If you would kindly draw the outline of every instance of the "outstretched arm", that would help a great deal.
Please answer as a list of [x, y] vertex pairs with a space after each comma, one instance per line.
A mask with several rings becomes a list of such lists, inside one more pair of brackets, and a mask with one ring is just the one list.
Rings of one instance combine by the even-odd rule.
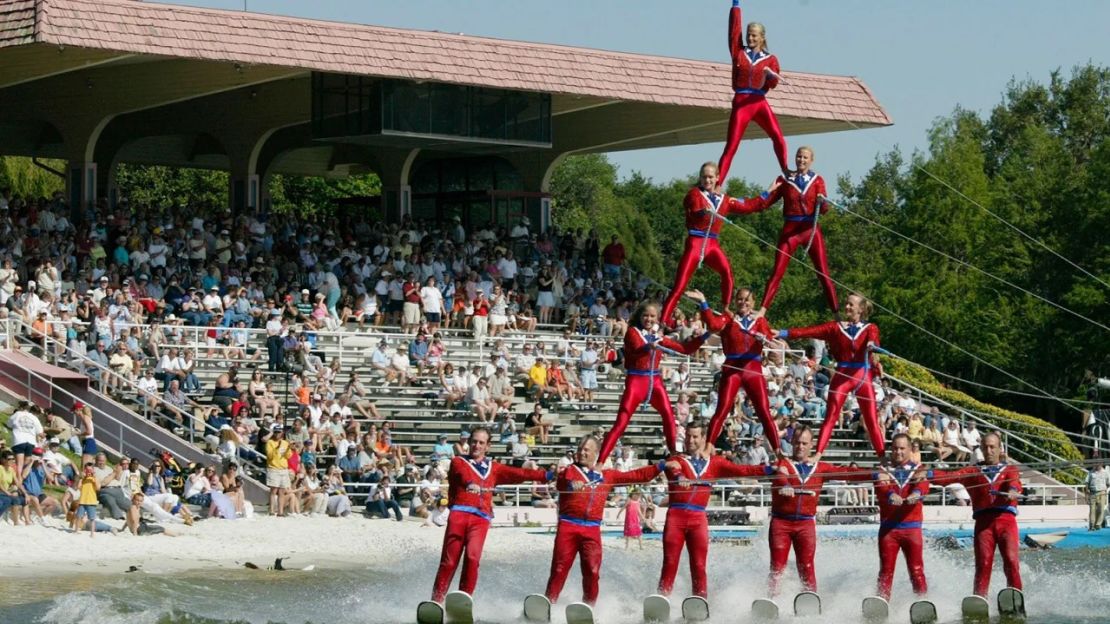
[[664, 462], [661, 461], [654, 464], [642, 467], [638, 469], [623, 472], [614, 470], [610, 471], [605, 471], [604, 475], [605, 481], [614, 485], [624, 485], [650, 482], [664, 470]]
[[701, 335], [694, 337], [684, 342], [679, 342], [668, 337], [662, 338], [658, 343], [661, 347], [687, 355], [691, 355], [697, 352], [698, 350], [711, 335], [708, 331]]
[[494, 462], [495, 480], [496, 485], [508, 485], [517, 484], [529, 481], [541, 482], [545, 482], [549, 480], [547, 471], [540, 469], [532, 469], [518, 468]]
[[835, 322], [824, 323], [824, 324], [800, 328], [782, 329], [778, 330], [777, 337], [782, 339], [791, 340], [805, 338], [817, 338], [827, 340], [833, 335], [837, 328]]
[[769, 187], [767, 191], [751, 198], [741, 199], [730, 197], [725, 205], [718, 211], [721, 215], [726, 216], [732, 214], [750, 214], [763, 211], [772, 206], [782, 198], [784, 180], [780, 175]]

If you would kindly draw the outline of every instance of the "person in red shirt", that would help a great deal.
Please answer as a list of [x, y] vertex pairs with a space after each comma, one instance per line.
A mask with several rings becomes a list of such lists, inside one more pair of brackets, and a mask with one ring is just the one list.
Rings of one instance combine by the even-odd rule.
[[472, 429], [469, 443], [470, 455], [452, 457], [448, 474], [448, 498], [451, 512], [448, 519], [438, 570], [433, 586], [432, 601], [442, 602], [461, 561], [463, 568], [458, 589], [472, 595], [476, 585], [484, 542], [493, 516], [492, 505], [492, 491], [496, 486], [522, 483], [528, 481], [547, 481], [549, 474], [543, 470], [510, 467], [492, 460], [486, 456], [491, 436], [489, 429], [479, 426]]
[[624, 472], [613, 470], [596, 471], [600, 442], [597, 437], [591, 435], [582, 438], [578, 445], [575, 462], [561, 472], [557, 480], [559, 514], [549, 579], [544, 594], [552, 604], [557, 602], [576, 556], [580, 557], [582, 573], [583, 602], [594, 605], [598, 595], [599, 573], [602, 559], [601, 526], [606, 502], [613, 486], [650, 482], [663, 471], [663, 462]]
[[622, 266], [626, 256], [625, 248], [619, 241], [617, 236], [613, 235], [610, 242], [602, 251], [603, 264], [606, 277], [613, 279], [619, 279]]
[[769, 538], [770, 556], [769, 595], [777, 595], [790, 552], [793, 548], [799, 575], [806, 591], [817, 591], [814, 561], [816, 546], [815, 520], [819, 497], [825, 480], [868, 481], [872, 479], [871, 470], [855, 469], [819, 461], [819, 452], [810, 463], [809, 458], [813, 443], [813, 434], [807, 425], [801, 423], [795, 428], [792, 440], [793, 450], [791, 459], [781, 459], [772, 467], [753, 466], [753, 472], [763, 471], [771, 476], [772, 504]]
[[1017, 504], [1022, 492], [1019, 469], [1003, 460], [1001, 438], [995, 431], [982, 436], [980, 446], [985, 460], [979, 464], [952, 471], [932, 471], [930, 478], [938, 485], [960, 483], [966, 488], [971, 498], [974, 521], [975, 575], [973, 593], [985, 597], [988, 593], [996, 547], [1003, 560], [1003, 568], [1008, 586], [1020, 590], [1023, 586], [1020, 574], [1019, 551], [1019, 531], [1017, 521]]
[[664, 435], [668, 449], [672, 453], [676, 451], [676, 428], [672, 406], [661, 376], [660, 364], [665, 350], [688, 355], [695, 353], [708, 337], [708, 333], [681, 343], [661, 334], [658, 324], [658, 305], [653, 303], [644, 303], [634, 311], [624, 338], [625, 387], [621, 398], [615, 424], [605, 435], [598, 460], [604, 463], [627, 427], [635, 411], [646, 401], [661, 415]]
[[871, 303], [861, 295], [853, 293], [847, 298], [844, 315], [847, 322], [830, 322], [815, 326], [776, 331], [777, 338], [789, 340], [804, 338], [816, 338], [826, 341], [830, 353], [838, 364], [829, 385], [825, 421], [822, 426], [817, 446], [817, 453], [822, 454], [828, 445], [848, 394], [855, 394], [862, 418], [877, 458], [883, 460], [885, 447], [884, 433], [878, 421], [872, 379], [882, 376], [882, 367], [871, 348], [880, 346], [879, 327], [867, 321], [872, 309]]
[[402, 284], [403, 302], [403, 313], [402, 324], [404, 333], [415, 333], [421, 321], [421, 300], [419, 292], [421, 287], [414, 273], [408, 273], [408, 279]]
[[703, 598], [707, 597], [707, 583], [706, 564], [709, 541], [708, 523], [706, 512], [715, 482], [720, 479], [766, 475], [765, 467], [734, 464], [720, 455], [711, 455], [708, 436], [709, 426], [704, 419], [697, 418], [685, 426], [685, 453], [672, 456], [666, 463], [666, 471], [669, 484], [668, 510], [663, 535], [664, 556], [658, 587], [659, 594], [666, 596], [671, 594], [684, 546], [688, 552], [693, 594]]
[[711, 447], [721, 434], [727, 419], [733, 409], [738, 392], [742, 387], [751, 401], [773, 450], [777, 453], [781, 448], [781, 442], [776, 424], [770, 413], [767, 387], [761, 362], [764, 344], [772, 335], [771, 328], [764, 317], [753, 317], [754, 295], [749, 288], [740, 288], [736, 292], [737, 313], [717, 314], [710, 309], [703, 294], [697, 290], [686, 292], [687, 297], [699, 302], [702, 318], [708, 330], [720, 336], [726, 360], [719, 379], [717, 408], [710, 421], [708, 439]]
[[780, 68], [778, 59], [768, 52], [764, 25], [753, 21], [747, 25], [747, 46], [743, 45], [743, 24], [739, 0], [733, 0], [729, 16], [728, 38], [730, 55], [732, 60], [732, 84], [734, 95], [724, 150], [719, 161], [720, 182], [724, 185], [732, 161], [749, 123], [754, 120], [771, 140], [781, 169], [785, 173], [789, 172], [786, 160], [788, 149], [777, 119], [766, 98], [766, 93], [777, 86], [780, 78]]
[[880, 526], [878, 540], [880, 567], [877, 583], [877, 593], [886, 600], [890, 599], [893, 577], [899, 552], [903, 552], [914, 593], [922, 597], [928, 590], [924, 570], [922, 524], [923, 515], [922, 500], [929, 492], [929, 482], [923, 477], [920, 465], [912, 462], [911, 439], [905, 432], [893, 435], [890, 448], [890, 466], [881, 468], [877, 474], [874, 489], [880, 513]]
[[473, 304], [474, 311], [472, 321], [475, 340], [481, 340], [487, 335], [488, 329], [488, 320], [490, 309], [490, 303], [484, 291], [479, 290]]
[[797, 169], [795, 173], [778, 177], [773, 191], [766, 192], [757, 197], [745, 200], [759, 205], [761, 210], [771, 206], [781, 199], [783, 203], [784, 224], [778, 240], [772, 273], [765, 287], [759, 315], [765, 314], [772, 304], [793, 254], [798, 247], [804, 244], [817, 272], [829, 308], [835, 316], [839, 309], [835, 285], [830, 276], [824, 238], [818, 223], [819, 215], [825, 215], [829, 208], [825, 199], [827, 191], [823, 178], [810, 169], [814, 158], [813, 148], [803, 145], [797, 150], [795, 161]]
[[757, 212], [763, 205], [758, 201], [732, 198], [715, 190], [719, 182], [717, 164], [707, 161], [700, 169], [698, 186], [691, 189], [684, 198], [685, 222], [688, 232], [682, 257], [679, 261], [672, 290], [663, 305], [662, 321], [670, 327], [674, 326], [674, 311], [694, 272], [703, 262], [721, 277], [720, 288], [723, 310], [730, 306], [734, 283], [730, 264], [718, 241], [723, 221], [728, 215]]

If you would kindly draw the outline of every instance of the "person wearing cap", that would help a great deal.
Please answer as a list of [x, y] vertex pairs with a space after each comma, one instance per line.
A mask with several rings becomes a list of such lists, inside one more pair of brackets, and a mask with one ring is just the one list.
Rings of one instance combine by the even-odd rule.
[[467, 393], [467, 402], [482, 423], [493, 423], [497, 410], [497, 404], [491, 397], [486, 379], [479, 377], [474, 385], [470, 387]]
[[291, 486], [291, 480], [288, 467], [289, 458], [293, 452], [290, 443], [284, 439], [284, 427], [276, 422], [271, 428], [272, 435], [265, 443], [266, 469], [266, 484], [270, 491], [270, 515], [284, 516], [287, 493]]
[[473, 595], [478, 579], [478, 573], [483, 547], [493, 514], [492, 493], [497, 486], [523, 483], [529, 481], [548, 481], [550, 475], [545, 470], [516, 468], [499, 463], [487, 457], [491, 436], [490, 429], [480, 426], [473, 430], [469, 452], [466, 456], [457, 456], [452, 459], [448, 474], [450, 511], [438, 569], [432, 591], [432, 601], [442, 602], [460, 563], [463, 568], [458, 590]]

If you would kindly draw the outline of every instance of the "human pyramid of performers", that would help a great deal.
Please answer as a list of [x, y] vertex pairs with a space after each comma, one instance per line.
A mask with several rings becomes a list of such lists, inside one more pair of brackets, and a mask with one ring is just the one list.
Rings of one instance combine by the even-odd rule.
[[[656, 592], [644, 600], [644, 621], [670, 621], [670, 597], [684, 546], [688, 553], [693, 595], [682, 602], [682, 616], [687, 622], [709, 618], [706, 564], [709, 538], [706, 510], [714, 486], [720, 479], [765, 478], [772, 492], [768, 596], [752, 602], [756, 620], [778, 618], [777, 593], [792, 548], [804, 592], [795, 597], [794, 613], [805, 616], [821, 613], [815, 564], [817, 505], [825, 480], [872, 483], [880, 514], [877, 595], [863, 600], [863, 617], [869, 621], [885, 621], [898, 553], [903, 552], [913, 591], [920, 599], [910, 607], [911, 622], [936, 622], [936, 606], [924, 599], [927, 589], [923, 559], [922, 502], [931, 484], [962, 484], [970, 495], [973, 509], [975, 566], [973, 594], [961, 604], [965, 617], [988, 617], [987, 595], [996, 547], [1001, 554], [1008, 587], [999, 594], [999, 612], [1018, 617], [1025, 615], [1018, 560], [1017, 500], [1022, 490], [1018, 468], [1004, 461], [1000, 437], [993, 432], [982, 438], [983, 463], [952, 471], [932, 470], [912, 462], [908, 435], [894, 435], [888, 457], [877, 416], [873, 380], [882, 376], [879, 328], [868, 320], [872, 304], [860, 294], [849, 294], [841, 315], [835, 285], [830, 276], [819, 218], [829, 210], [824, 180], [811, 169], [815, 151], [808, 146], [797, 149], [794, 170], [787, 167], [787, 145], [766, 95], [782, 81], [778, 59], [768, 52], [764, 25], [751, 21], [744, 30], [739, 0], [732, 0], [728, 31], [734, 95], [724, 151], [718, 163], [706, 163], [684, 201], [687, 236], [671, 292], [662, 306], [645, 302], [633, 313], [623, 346], [627, 376], [616, 419], [603, 440], [589, 435], [580, 440], [574, 462], [560, 472], [510, 467], [487, 458], [491, 431], [480, 426], [471, 432], [469, 457], [453, 457], [448, 475], [450, 514], [431, 599], [418, 607], [418, 622], [472, 622], [472, 602], [483, 546], [492, 517], [492, 492], [499, 485], [555, 481], [558, 492], [558, 522], [549, 577], [544, 593], [526, 597], [524, 611], [529, 621], [550, 621], [552, 604], [557, 603], [576, 556], [581, 561], [583, 600], [566, 607], [568, 624], [592, 623], [602, 558], [601, 528], [605, 503], [612, 488], [649, 482], [664, 473], [668, 483], [668, 506], [663, 538], [663, 561]], [[761, 364], [763, 349], [784, 347], [779, 340], [821, 338], [838, 364], [829, 384], [825, 419], [817, 436], [804, 424], [794, 428], [790, 456], [785, 455], [769, 409], [767, 387]], [[719, 336], [726, 359], [719, 379], [717, 408], [710, 420], [696, 419], [685, 425], [684, 450], [676, 447], [677, 426], [660, 371], [665, 355], [693, 355], [713, 333]], [[717, 239], [727, 217], [763, 211], [782, 200], [784, 218], [772, 272], [757, 310], [753, 290], [734, 287], [730, 264]], [[793, 253], [804, 244], [835, 320], [811, 327], [773, 330], [766, 317]], [[720, 191], [747, 125], [754, 120], [771, 139], [782, 174], [762, 195], [746, 199], [731, 198]], [[772, 465], [737, 465], [714, 453], [713, 442], [719, 437], [741, 387], [751, 401], [778, 460]], [[602, 469], [635, 412], [646, 404], [659, 413], [669, 458], [632, 471]], [[821, 461], [848, 394], [855, 395], [862, 421], [879, 462], [875, 468], [850, 468]], [[675, 308], [683, 295], [697, 303], [708, 332], [681, 342], [665, 335], [664, 327], [673, 328]], [[700, 291], [686, 291], [690, 277], [704, 264], [720, 276], [722, 312], [713, 311]], [[458, 591], [447, 593], [460, 562], [463, 566]]]

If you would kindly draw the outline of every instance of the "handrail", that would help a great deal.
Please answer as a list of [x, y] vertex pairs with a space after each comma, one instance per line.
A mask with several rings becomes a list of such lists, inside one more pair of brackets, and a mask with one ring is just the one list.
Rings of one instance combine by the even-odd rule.
[[[106, 373], [133, 390], [137, 396], [143, 396], [153, 399], [159, 407], [164, 407], [182, 417], [182, 424], [188, 423], [187, 431], [189, 443], [196, 444], [195, 435], [199, 419], [193, 414], [165, 401], [159, 396], [143, 390], [129, 379], [117, 373], [109, 367], [105, 367], [54, 338], [45, 331], [42, 336], [42, 345], [44, 357], [54, 356], [52, 363], [71, 370], [76, 370], [71, 366], [67, 366], [68, 362], [58, 359], [59, 353], [52, 353], [47, 345], [53, 344], [62, 352], [71, 354], [82, 362], [84, 368], [75, 371], [86, 375], [85, 368], [97, 368], [103, 376]], [[18, 328], [32, 329], [21, 319], [8, 319], [15, 323]], [[149, 403], [144, 405], [144, 417], [149, 417], [151, 408]], [[27, 334], [26, 338], [35, 344], [33, 334]], [[201, 431], [205, 431], [206, 424], [201, 420]]]
[[[28, 378], [26, 385], [28, 392], [50, 401], [58, 394], [69, 397], [72, 401], [81, 401], [80, 397], [60, 386], [47, 377], [29, 369], [25, 369]], [[120, 420], [108, 412], [94, 405], [87, 405], [94, 413], [99, 415], [102, 419], [112, 421], [119, 429], [120, 433], [118, 437], [122, 445], [124, 438], [121, 432], [125, 429], [144, 440], [155, 448], [163, 446], [160, 442], [150, 437], [145, 433]], [[134, 457], [145, 456], [150, 447], [143, 449], [132, 443], [128, 443], [135, 451], [125, 455]], [[43, 383], [55, 393], [48, 395], [39, 390], [30, 382], [32, 378]], [[22, 380], [7, 372], [0, 369], [0, 375], [22, 384]], [[114, 449], [123, 456], [125, 449]], [[101, 423], [96, 426], [107, 429]]]
[[[1004, 438], [1004, 444], [1010, 439], [1017, 440], [1029, 448], [1040, 448], [1024, 437], [1002, 428], [991, 422], [979, 414], [940, 398], [890, 374], [885, 374], [887, 376], [922, 396], [927, 397], [936, 404], [941, 405], [956, 411], [965, 417], [975, 421], [976, 423], [1000, 430]], [[1032, 454], [1023, 448], [1016, 448], [1012, 445], [1006, 444], [1008, 451], [1020, 453], [1030, 460], [1035, 462], [1043, 459]], [[1048, 450], [1039, 449], [1045, 456], [1062, 463], [1069, 463], [1070, 461]]]

